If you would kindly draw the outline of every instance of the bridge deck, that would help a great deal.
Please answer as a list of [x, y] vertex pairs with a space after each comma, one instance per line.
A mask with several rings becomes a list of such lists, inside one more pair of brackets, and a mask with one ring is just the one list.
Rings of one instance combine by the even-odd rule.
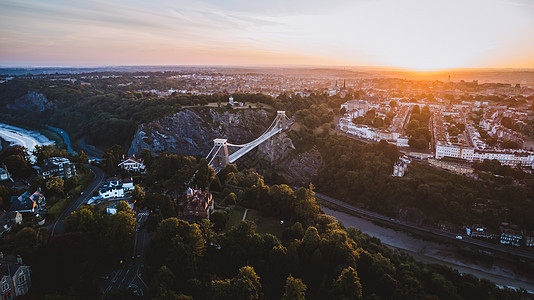
[[244, 147], [241, 148], [232, 154], [229, 155], [229, 163], [233, 163], [247, 153], [276, 134], [278, 134], [283, 129], [276, 127], [272, 129], [272, 130], [265, 134], [261, 136], [257, 139], [249, 143]]

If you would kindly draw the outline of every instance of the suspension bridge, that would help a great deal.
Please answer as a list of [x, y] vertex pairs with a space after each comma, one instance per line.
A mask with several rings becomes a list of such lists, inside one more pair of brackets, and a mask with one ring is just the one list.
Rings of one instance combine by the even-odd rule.
[[[210, 166], [212, 166], [217, 173], [221, 170], [228, 164], [233, 163], [244, 155], [283, 130], [287, 128], [289, 119], [287, 117], [284, 111], [277, 111], [277, 116], [271, 124], [265, 131], [264, 133], [254, 140], [248, 143], [239, 145], [228, 143], [227, 139], [217, 138], [219, 139], [214, 139], [214, 146], [206, 157]], [[231, 154], [228, 149], [237, 149]]]

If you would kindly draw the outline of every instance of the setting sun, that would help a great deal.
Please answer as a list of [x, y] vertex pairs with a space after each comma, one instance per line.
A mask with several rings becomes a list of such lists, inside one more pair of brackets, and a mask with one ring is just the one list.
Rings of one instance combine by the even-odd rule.
[[67, 4], [61, 1], [34, 1], [24, 2], [8, 0], [3, 2], [0, 14], [0, 64], [47, 65], [98, 65], [167, 64], [258, 65], [275, 64], [379, 66], [405, 68], [413, 70], [434, 70], [467, 67], [534, 67], [534, 40], [530, 37], [534, 28], [534, 3], [524, 0], [422, 1], [418, 0], [400, 1], [387, 0], [375, 1], [359, 1], [337, 0], [328, 3], [301, 0], [275, 3], [264, 1], [251, 3], [240, 1], [158, 1], [148, 4], [143, 2], [115, 1], [102, 10], [92, 1]]

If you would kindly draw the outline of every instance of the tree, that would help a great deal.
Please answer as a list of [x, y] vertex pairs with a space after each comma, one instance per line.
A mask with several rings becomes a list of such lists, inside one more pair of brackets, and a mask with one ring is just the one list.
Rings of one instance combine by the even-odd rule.
[[0, 162], [2, 162], [9, 171], [13, 177], [18, 178], [25, 178], [29, 177], [32, 173], [31, 162], [30, 164], [28, 152], [26, 148], [21, 146], [15, 145], [16, 146], [11, 146], [4, 150], [0, 155]]
[[375, 117], [373, 120], [372, 125], [377, 128], [382, 128], [384, 125], [384, 120], [380, 117]]
[[[42, 295], [54, 293], [67, 293], [77, 295], [83, 295], [88, 298], [98, 297], [98, 288], [95, 280], [102, 261], [98, 256], [98, 252], [95, 248], [95, 243], [91, 240], [87, 234], [79, 232], [67, 233], [51, 238], [49, 242], [37, 248], [32, 258], [34, 260], [29, 262], [32, 267], [32, 289], [36, 295]], [[63, 298], [59, 297], [56, 299], [77, 299], [81, 297]], [[55, 269], [55, 273], [50, 271]]]
[[117, 169], [121, 159], [125, 152], [123, 147], [115, 144], [111, 147], [105, 150], [103, 154], [104, 162], [104, 168], [108, 174], [114, 174]]
[[13, 248], [13, 252], [20, 254], [24, 256], [30, 254], [33, 250], [37, 243], [37, 234], [33, 228], [29, 227], [25, 227], [15, 234]]
[[282, 297], [283, 300], [302, 300], [306, 299], [305, 294], [307, 288], [305, 284], [303, 283], [301, 279], [295, 278], [290, 275], [287, 278], [286, 283], [284, 289], [284, 293]]
[[139, 203], [136, 205], [140, 205], [144, 200], [146, 196], [145, 192], [142, 189], [139, 185], [135, 185], [134, 189], [131, 192], [132, 199], [137, 203]]
[[144, 162], [147, 167], [150, 167], [152, 164], [155, 158], [153, 153], [149, 149], [143, 148], [140, 153], [139, 156]]
[[161, 267], [160, 267], [156, 274], [155, 274], [153, 282], [153, 286], [152, 288], [157, 292], [155, 293], [160, 294], [167, 290], [172, 290], [173, 288], [176, 284], [176, 277], [172, 271], [166, 266], [165, 265]]
[[50, 177], [46, 180], [45, 187], [47, 195], [52, 196], [62, 196], [65, 194], [64, 191], [64, 182], [63, 178], [59, 177]]
[[233, 296], [237, 299], [250, 300], [259, 299], [263, 298], [263, 294], [261, 290], [262, 289], [259, 276], [258, 276], [253, 268], [249, 266], [241, 267], [237, 276], [231, 279], [230, 283]]
[[104, 220], [105, 230], [99, 233], [99, 237], [101, 245], [111, 261], [118, 261], [119, 258], [123, 258], [130, 253], [133, 245], [135, 231], [135, 227], [137, 223], [133, 213], [127, 203], [122, 201], [117, 204], [117, 213], [111, 216], [107, 216]]
[[130, 214], [134, 214], [127, 202], [123, 201], [119, 201], [116, 205], [115, 207], [118, 213], [119, 212], [124, 212]]
[[100, 217], [98, 213], [93, 206], [89, 205], [83, 205], [75, 211], [69, 216], [65, 220], [64, 222], [67, 228], [67, 231], [74, 232], [80, 232], [91, 233], [95, 232], [99, 225]]
[[409, 135], [410, 133], [410, 132], [414, 131], [418, 128], [420, 127], [419, 121], [415, 120], [411, 120], [407, 125], [406, 129]]
[[212, 213], [210, 217], [210, 221], [214, 223], [213, 229], [217, 232], [218, 232], [225, 229], [228, 219], [227, 215], [222, 211], [218, 210], [217, 210]]
[[304, 236], [302, 246], [303, 244], [304, 250], [308, 253], [313, 253], [314, 250], [319, 246], [320, 240], [321, 240], [318, 232], [316, 228], [312, 226], [311, 226], [307, 228]]
[[77, 163], [84, 164], [88, 163], [89, 160], [87, 154], [82, 150], [74, 157], [73, 161]]
[[214, 169], [210, 166], [209, 167], [208, 161], [204, 158], [203, 158], [199, 161], [198, 166], [198, 170], [195, 176], [195, 180], [194, 181], [198, 186], [202, 188], [206, 188], [209, 187], [209, 183], [215, 178], [215, 173]]
[[362, 287], [358, 276], [356, 271], [351, 267], [347, 268], [343, 269], [341, 273], [338, 278], [334, 281], [333, 286], [333, 290], [335, 295], [337, 299], [362, 299]]
[[36, 158], [36, 163], [40, 165], [44, 163], [44, 159], [45, 160], [49, 158], [58, 156], [61, 157], [66, 157], [68, 153], [64, 150], [57, 149], [54, 145], [36, 145], [32, 153]]
[[513, 149], [517, 149], [521, 148], [520, 144], [514, 141], [508, 140], [506, 140], [501, 143], [501, 147], [504, 148]]

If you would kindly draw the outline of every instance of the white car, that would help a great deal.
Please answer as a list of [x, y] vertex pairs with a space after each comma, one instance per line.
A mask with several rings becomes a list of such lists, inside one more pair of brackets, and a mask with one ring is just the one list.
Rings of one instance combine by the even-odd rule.
[[461, 240], [462, 239], [464, 238], [460, 235], [457, 235], [456, 238]]

